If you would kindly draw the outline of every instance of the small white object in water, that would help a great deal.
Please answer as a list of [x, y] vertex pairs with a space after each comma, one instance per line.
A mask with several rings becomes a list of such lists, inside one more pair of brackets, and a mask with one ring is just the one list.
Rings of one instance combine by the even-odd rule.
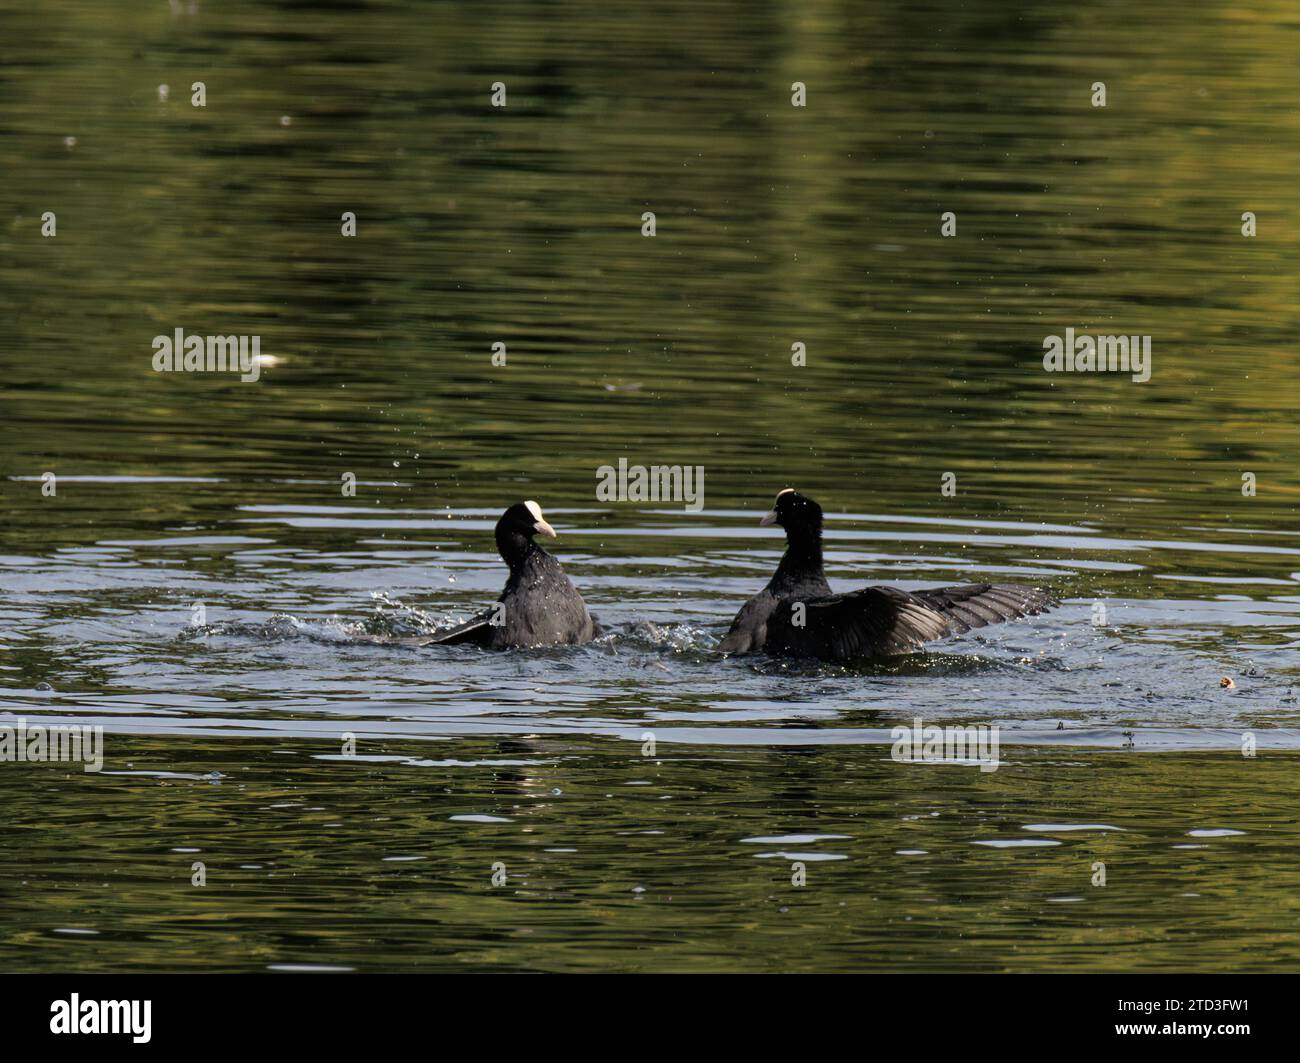
[[291, 124], [291, 120], [290, 116], [286, 115], [282, 115], [279, 120], [282, 127], [286, 127]]
[[986, 840], [976, 840], [971, 844], [995, 848], [1013, 848], [1059, 846], [1062, 842], [1052, 839], [990, 839]]
[[162, 102], [166, 102], [169, 96], [169, 86], [166, 84], [160, 84], [157, 89], [158, 99]]

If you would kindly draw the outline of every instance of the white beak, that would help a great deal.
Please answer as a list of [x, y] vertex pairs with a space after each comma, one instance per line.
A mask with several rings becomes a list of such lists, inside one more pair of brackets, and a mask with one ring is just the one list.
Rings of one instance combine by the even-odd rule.
[[557, 538], [557, 534], [551, 525], [544, 520], [538, 520], [533, 526], [535, 531], [551, 538]]
[[777, 514], [775, 510], [769, 512], [759, 521], [759, 526], [765, 527], [773, 525], [777, 523]]

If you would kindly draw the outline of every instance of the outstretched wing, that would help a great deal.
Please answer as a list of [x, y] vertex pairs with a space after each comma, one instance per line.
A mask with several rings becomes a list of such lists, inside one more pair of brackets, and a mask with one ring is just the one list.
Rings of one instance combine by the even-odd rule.
[[840, 660], [907, 653], [919, 649], [925, 643], [949, 634], [949, 619], [908, 593], [889, 587], [870, 587], [854, 592], [800, 600], [782, 599], [767, 624], [767, 650], [773, 654]]
[[1022, 586], [981, 584], [960, 586], [910, 593], [889, 587], [871, 587], [851, 593], [799, 600], [782, 600], [767, 622], [767, 649], [771, 653], [839, 660], [892, 655], [918, 651], [924, 643], [991, 624], [1039, 613], [1058, 603], [1042, 590]]
[[[431, 635], [395, 640], [400, 644], [418, 648], [431, 645], [458, 645], [469, 644], [492, 648], [493, 631], [497, 630], [492, 623], [494, 616], [498, 615], [495, 607], [471, 619], [449, 628], [438, 631]], [[592, 615], [590, 638], [572, 641], [589, 641], [605, 634], [605, 630], [600, 625]]]
[[976, 584], [954, 586], [914, 592], [912, 596], [949, 619], [952, 634], [959, 634], [975, 628], [1038, 614], [1059, 605], [1058, 601], [1039, 588], [1010, 584], [998, 585]]
[[493, 630], [491, 622], [496, 610], [488, 610], [475, 617], [461, 623], [426, 636], [419, 636], [394, 640], [398, 644], [417, 648], [432, 645], [450, 645], [471, 644], [485, 646], [489, 644]]

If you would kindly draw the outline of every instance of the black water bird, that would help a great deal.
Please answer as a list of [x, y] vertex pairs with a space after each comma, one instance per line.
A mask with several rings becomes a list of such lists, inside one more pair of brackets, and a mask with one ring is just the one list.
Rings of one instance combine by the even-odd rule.
[[498, 552], [509, 568], [509, 577], [496, 605], [466, 622], [419, 641], [418, 645], [441, 644], [473, 644], [493, 649], [527, 648], [590, 643], [600, 632], [583, 599], [561, 567], [560, 562], [533, 540], [538, 533], [554, 539], [556, 534], [535, 501], [523, 501], [508, 508], [494, 527]]
[[767, 586], [741, 608], [718, 649], [733, 654], [764, 651], [770, 654], [838, 661], [908, 653], [920, 649], [924, 643], [987, 625], [1037, 614], [1059, 603], [1041, 589], [1013, 584], [970, 584], [913, 592], [878, 585], [843, 594], [833, 594], [822, 569], [822, 510], [815, 501], [788, 488], [778, 493], [773, 510], [760, 521], [760, 526], [780, 525], [787, 534], [787, 550]]

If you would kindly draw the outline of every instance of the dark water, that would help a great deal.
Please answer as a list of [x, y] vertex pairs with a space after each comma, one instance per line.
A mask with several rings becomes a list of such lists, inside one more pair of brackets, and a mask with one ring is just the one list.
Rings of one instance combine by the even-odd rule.
[[[0, 64], [0, 514], [0, 723], [90, 723], [106, 728], [104, 772], [0, 762], [0, 965], [6, 969], [711, 970], [1263, 970], [1296, 967], [1300, 592], [1296, 418], [1300, 24], [1283, 4], [1136, 11], [1128, 4], [662, 4], [635, 13], [593, 4], [166, 5], [0, 13], [8, 47]], [[780, 536], [755, 521], [787, 484], [827, 507], [828, 576], [837, 588], [995, 580], [1047, 585], [1066, 604], [1048, 617], [978, 632], [917, 657], [847, 668], [718, 658], [711, 647], [779, 557]], [[464, 616], [494, 598], [504, 577], [489, 530], [506, 504], [536, 498], [561, 533], [555, 550], [612, 636], [587, 648], [502, 655], [375, 645]], [[891, 761], [889, 729], [916, 719], [999, 725], [1003, 763], [997, 771]], [[1064, 330], [1152, 336], [1152, 379], [1044, 372], [1041, 343]], [[152, 337], [174, 331], [261, 336], [261, 379], [152, 371]], [[705, 507], [597, 501], [597, 468], [619, 461], [703, 467]], [[807, 84], [808, 107], [790, 106], [791, 82]]]

